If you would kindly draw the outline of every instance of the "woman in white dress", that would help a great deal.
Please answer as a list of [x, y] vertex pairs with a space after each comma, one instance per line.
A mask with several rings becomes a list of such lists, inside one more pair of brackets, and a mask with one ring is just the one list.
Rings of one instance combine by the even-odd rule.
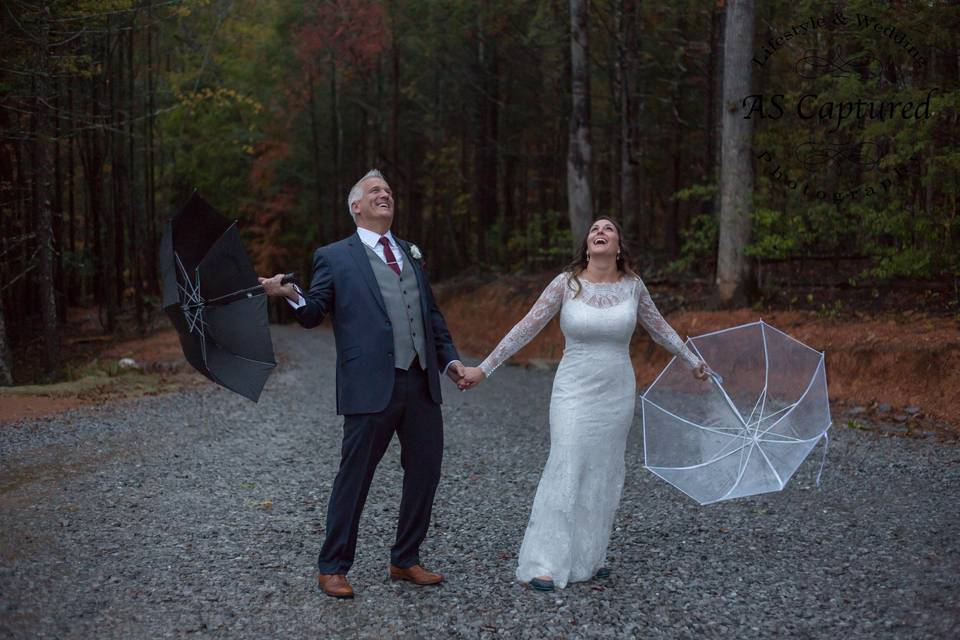
[[636, 383], [628, 349], [638, 319], [656, 342], [688, 364], [697, 378], [706, 380], [708, 367], [690, 351], [657, 310], [643, 282], [632, 269], [619, 226], [611, 218], [601, 217], [593, 223], [572, 264], [550, 283], [525, 317], [518, 322], [479, 366], [468, 368], [460, 388], [470, 388], [492, 374], [501, 364], [532, 340], [558, 312], [566, 346], [554, 380], [550, 406], [550, 452], [534, 500], [531, 515], [520, 549], [516, 577], [521, 582], [545, 591], [609, 574], [603, 565], [624, 479], [624, 455], [627, 436], [634, 417]]

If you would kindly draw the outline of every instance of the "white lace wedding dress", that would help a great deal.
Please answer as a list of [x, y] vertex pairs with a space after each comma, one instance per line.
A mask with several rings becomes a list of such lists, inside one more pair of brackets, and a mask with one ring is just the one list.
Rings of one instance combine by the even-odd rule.
[[628, 349], [637, 318], [655, 341], [694, 367], [700, 362], [661, 316], [641, 279], [625, 276], [618, 283], [592, 283], [580, 278], [582, 290], [575, 296], [566, 273], [561, 273], [548, 286], [526, 316], [514, 326], [480, 366], [487, 376], [535, 337], [559, 310], [561, 329], [565, 338], [565, 349], [555, 377], [550, 404], [550, 452], [533, 503], [532, 511], [519, 554], [516, 578], [523, 583], [537, 576], [551, 576], [559, 589], [572, 582], [590, 580], [604, 563], [614, 517], [623, 488], [625, 443], [634, 415], [636, 384]]

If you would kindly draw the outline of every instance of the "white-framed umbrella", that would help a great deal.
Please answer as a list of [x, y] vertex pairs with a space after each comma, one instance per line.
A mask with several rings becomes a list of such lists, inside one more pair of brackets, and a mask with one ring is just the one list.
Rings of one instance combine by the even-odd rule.
[[686, 345], [707, 363], [714, 373], [709, 382], [695, 379], [684, 362], [674, 357], [642, 395], [645, 467], [701, 504], [781, 490], [820, 439], [826, 439], [831, 424], [824, 355], [761, 320], [687, 339]]

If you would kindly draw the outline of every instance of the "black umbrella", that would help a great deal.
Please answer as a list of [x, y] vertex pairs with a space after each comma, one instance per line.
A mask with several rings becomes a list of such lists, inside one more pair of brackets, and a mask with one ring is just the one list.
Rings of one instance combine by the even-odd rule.
[[[187, 361], [211, 380], [256, 402], [271, 371], [276, 366], [268, 324], [267, 299], [241, 241], [237, 225], [217, 214], [207, 202], [195, 193], [168, 225], [161, 246], [161, 262], [164, 308], [177, 330]], [[292, 281], [292, 274], [287, 274], [283, 282]]]

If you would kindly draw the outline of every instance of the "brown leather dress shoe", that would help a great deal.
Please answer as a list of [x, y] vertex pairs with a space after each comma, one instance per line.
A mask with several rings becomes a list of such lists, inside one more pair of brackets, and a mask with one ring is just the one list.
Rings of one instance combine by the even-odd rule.
[[318, 579], [318, 586], [326, 595], [337, 598], [346, 599], [350, 599], [354, 597], [354, 592], [345, 575], [341, 574], [319, 574]]
[[418, 585], [434, 585], [443, 582], [443, 577], [441, 574], [427, 571], [421, 565], [416, 565], [406, 568], [397, 567], [391, 564], [389, 568], [390, 579], [395, 581], [400, 580], [406, 580]]

